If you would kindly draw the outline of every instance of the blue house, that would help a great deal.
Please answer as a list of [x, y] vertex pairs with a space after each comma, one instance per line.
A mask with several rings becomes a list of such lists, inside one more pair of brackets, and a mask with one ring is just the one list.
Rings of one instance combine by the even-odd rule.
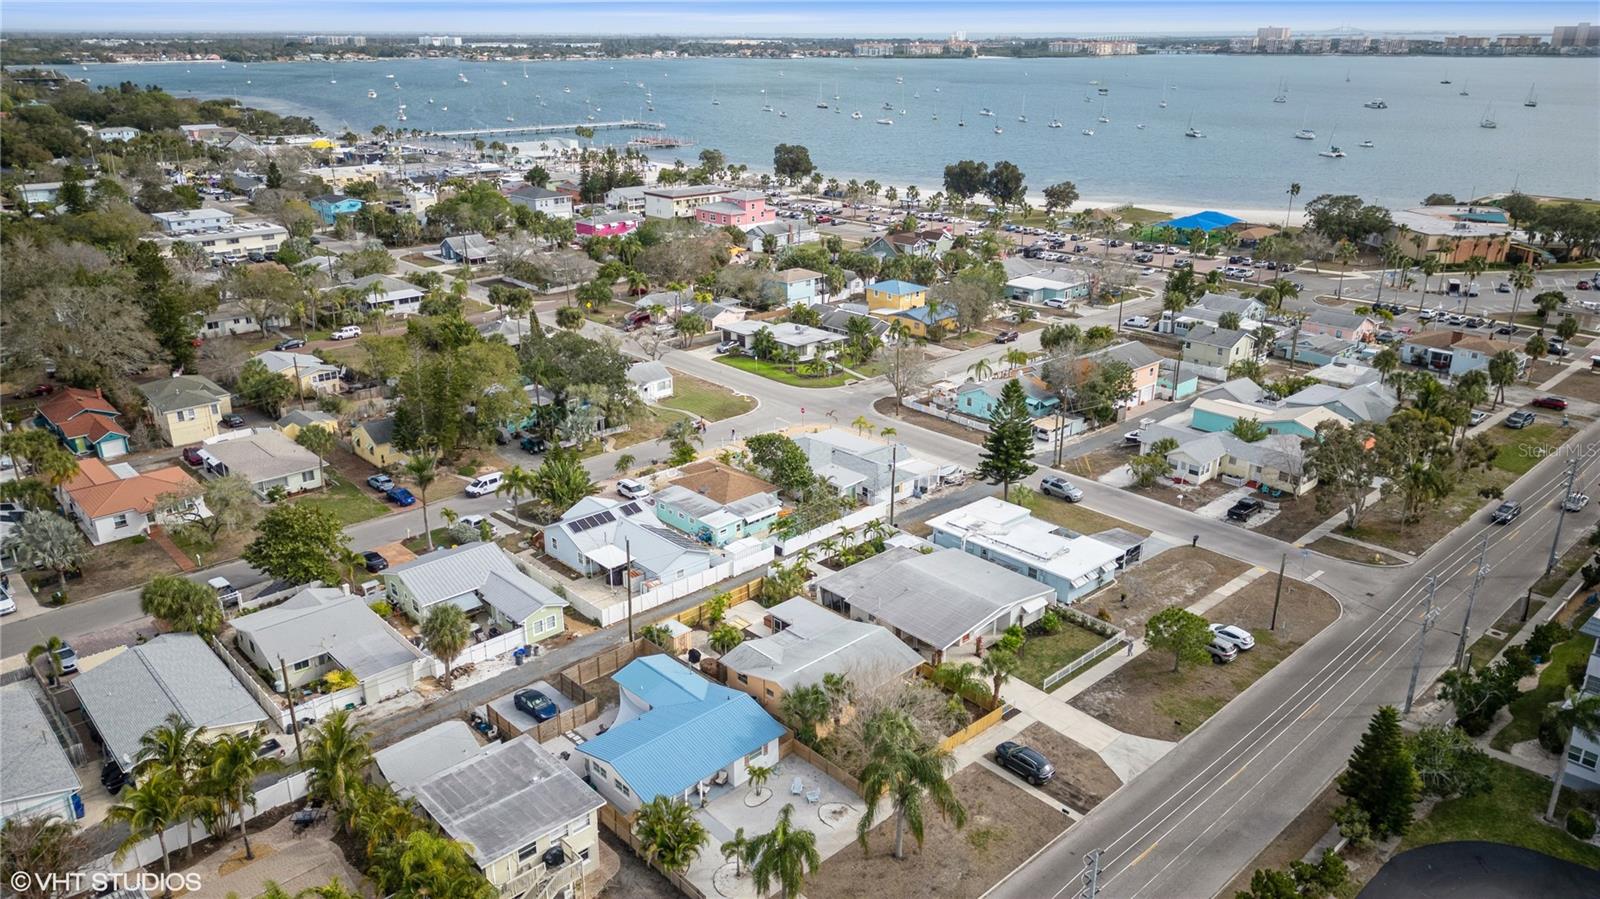
[[318, 214], [325, 225], [332, 225], [339, 215], [354, 214], [364, 207], [363, 200], [340, 194], [323, 194], [309, 200], [309, 204]]
[[670, 655], [658, 654], [637, 658], [611, 676], [619, 688], [619, 709], [615, 722], [603, 733], [579, 745], [576, 751], [584, 758], [586, 779], [611, 805], [626, 814], [661, 795], [687, 800], [746, 783], [750, 766], [772, 767], [779, 761], [779, 741], [785, 730], [750, 695], [712, 682]]
[[1032, 375], [996, 378], [981, 382], [968, 382], [957, 389], [957, 411], [967, 415], [986, 420], [990, 419], [1000, 400], [1001, 391], [1009, 380], [1018, 380], [1023, 388], [1029, 413], [1035, 419], [1053, 414], [1060, 404], [1059, 398], [1053, 394], [1042, 380]]

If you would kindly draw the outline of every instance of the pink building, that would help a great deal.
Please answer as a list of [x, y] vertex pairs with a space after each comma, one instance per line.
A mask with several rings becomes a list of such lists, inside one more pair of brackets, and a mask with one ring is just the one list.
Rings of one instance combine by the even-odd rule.
[[618, 236], [625, 235], [638, 227], [641, 221], [641, 216], [631, 213], [620, 212], [599, 215], [577, 220], [574, 225], [576, 235], [580, 238], [596, 236]]
[[701, 205], [695, 211], [695, 217], [700, 223], [719, 227], [730, 225], [741, 228], [748, 228], [776, 221], [775, 211], [768, 209], [765, 195], [759, 191], [741, 190], [725, 194], [720, 201]]

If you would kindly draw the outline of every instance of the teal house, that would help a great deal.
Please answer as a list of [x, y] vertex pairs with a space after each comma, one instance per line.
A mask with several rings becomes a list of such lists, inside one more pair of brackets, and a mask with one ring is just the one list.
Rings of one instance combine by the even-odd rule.
[[317, 196], [310, 200], [309, 204], [318, 214], [324, 225], [332, 225], [339, 215], [354, 214], [364, 207], [363, 201], [357, 198], [344, 195], [331, 193]]
[[78, 456], [93, 454], [101, 460], [109, 460], [126, 455], [129, 450], [129, 435], [118, 421], [119, 411], [105, 400], [100, 390], [65, 388], [40, 404], [36, 411], [35, 424], [55, 435], [67, 450]]
[[765, 534], [779, 518], [782, 506], [770, 483], [747, 473], [707, 459], [681, 467], [682, 475], [655, 495], [655, 514], [661, 522], [701, 543], [719, 547], [743, 538]]
[[1023, 388], [1029, 413], [1035, 419], [1053, 414], [1060, 405], [1060, 400], [1041, 379], [1031, 375], [1021, 375], [1014, 378], [997, 378], [981, 382], [968, 382], [957, 390], [956, 409], [963, 414], [986, 420], [990, 419], [1000, 400], [1001, 391], [1009, 380], [1018, 380]]

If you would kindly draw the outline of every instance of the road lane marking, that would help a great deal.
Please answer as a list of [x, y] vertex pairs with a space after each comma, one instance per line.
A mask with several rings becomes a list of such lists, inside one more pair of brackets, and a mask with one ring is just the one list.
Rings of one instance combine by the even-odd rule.
[[1322, 569], [1318, 569], [1306, 578], [1306, 582], [1314, 582], [1326, 572]]
[[1128, 865], [1130, 869], [1137, 865], [1149, 855], [1159, 844], [1159, 839], [1147, 848]]

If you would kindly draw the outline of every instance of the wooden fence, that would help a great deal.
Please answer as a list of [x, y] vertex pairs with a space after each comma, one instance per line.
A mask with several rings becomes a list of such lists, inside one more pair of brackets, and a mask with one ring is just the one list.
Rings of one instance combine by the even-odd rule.
[[634, 853], [666, 878], [680, 892], [691, 899], [706, 899], [704, 892], [698, 887], [680, 874], [666, 870], [648, 857], [642, 843], [634, 833], [632, 817], [623, 815], [612, 808], [608, 803], [600, 807], [598, 816], [601, 824], [629, 846]]
[[554, 718], [540, 723], [530, 730], [523, 730], [503, 717], [491, 706], [486, 707], [490, 722], [498, 729], [503, 740], [513, 739], [523, 734], [530, 734], [536, 742], [543, 743], [593, 720], [601, 712], [601, 703], [582, 684], [570, 678], [565, 670], [545, 679], [574, 703], [573, 707], [562, 711]]
[[663, 649], [644, 639], [638, 638], [633, 641], [596, 653], [561, 671], [556, 677], [566, 679], [557, 681], [558, 685], [569, 683], [581, 685], [612, 674], [638, 656], [664, 653]]
[[944, 738], [939, 745], [942, 750], [950, 751], [976, 737], [995, 725], [1004, 717], [1006, 707], [1004, 703], [1000, 703], [966, 727]]
[[[730, 607], [757, 597], [765, 578], [759, 577], [753, 580], [724, 591], [729, 596], [728, 605]], [[708, 600], [675, 615], [657, 621], [675, 620], [691, 627], [701, 626], [704, 616], [704, 610]]]

